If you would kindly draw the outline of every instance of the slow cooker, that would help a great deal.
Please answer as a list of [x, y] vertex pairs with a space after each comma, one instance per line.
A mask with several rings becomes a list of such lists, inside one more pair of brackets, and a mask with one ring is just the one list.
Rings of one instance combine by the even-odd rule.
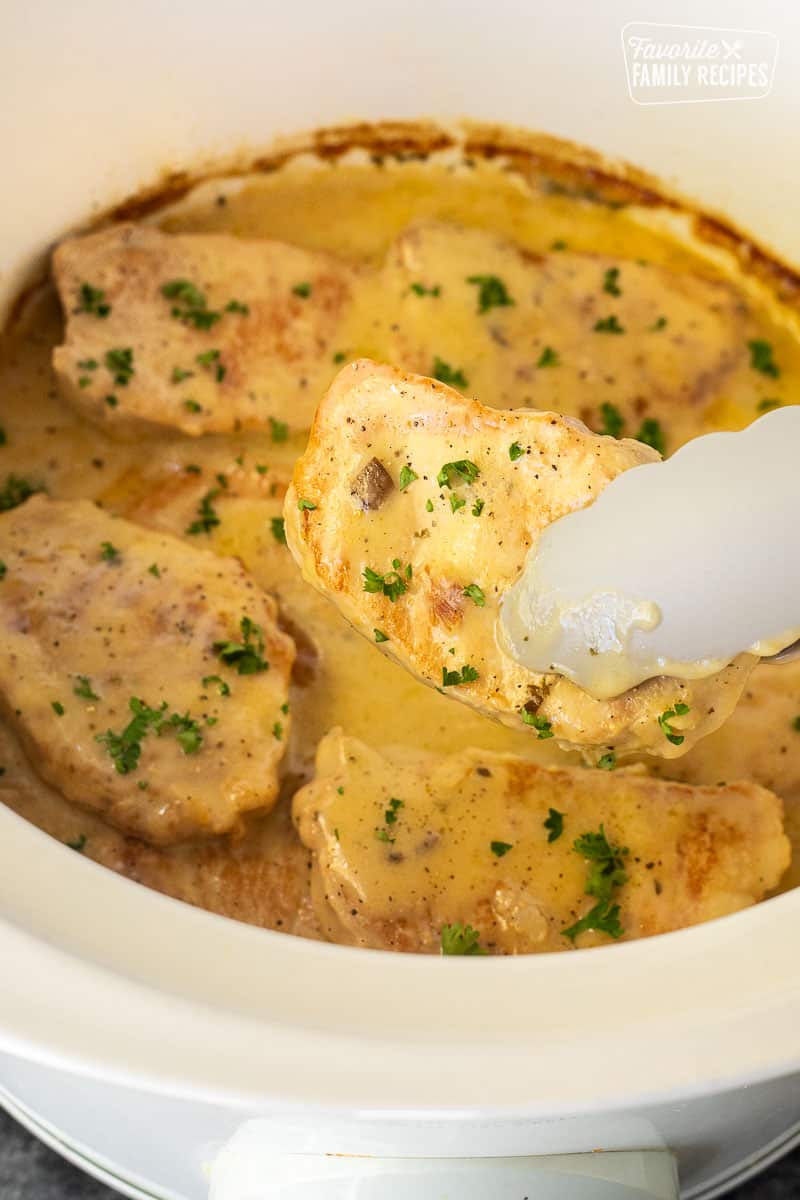
[[[83, 859], [0, 807], [0, 1101], [39, 1135], [126, 1195], [172, 1200], [251, 1200], [261, 1197], [550, 1197], [711, 1198], [758, 1170], [800, 1138], [800, 971], [792, 937], [800, 896], [787, 893], [737, 915], [659, 938], [570, 954], [487, 960], [444, 960], [351, 949], [294, 939], [229, 921], [152, 893]], [[793, 5], [779, 2], [539, 4], [403, 0], [275, 3], [141, 0], [135, 5], [8, 0], [0, 10], [3, 191], [0, 230], [0, 310], [7, 313], [58, 237], [163, 178], [255, 157], [282, 135], [358, 121], [468, 118], [538, 129], [635, 163], [739, 226], [787, 261], [800, 263], [797, 132], [800, 44]], [[723, 38], [734, 56], [767, 55], [767, 83], [749, 80], [738, 95], [664, 93], [652, 103], [630, 75], [630, 26], [664, 29], [668, 21], [677, 41]]]

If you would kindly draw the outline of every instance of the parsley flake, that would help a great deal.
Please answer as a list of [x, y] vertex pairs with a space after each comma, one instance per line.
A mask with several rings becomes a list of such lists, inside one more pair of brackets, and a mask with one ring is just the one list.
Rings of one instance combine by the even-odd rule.
[[635, 436], [637, 440], [654, 449], [663, 456], [665, 452], [665, 437], [661, 426], [658, 420], [651, 418], [645, 418], [638, 432]]
[[439, 297], [441, 289], [439, 284], [432, 287], [427, 287], [423, 284], [419, 282], [411, 282], [409, 290], [418, 296], [426, 296]]
[[615, 769], [617, 764], [616, 754], [613, 750], [607, 752], [600, 757], [596, 765], [598, 769], [606, 770], [610, 771]]
[[621, 436], [624, 426], [624, 419], [619, 409], [611, 403], [606, 402], [601, 405], [601, 415], [603, 423], [598, 432], [602, 435], [618, 438]]
[[10, 511], [22, 504], [33, 495], [43, 491], [43, 487], [13, 473], [7, 476], [4, 486], [0, 490], [0, 512]]
[[406, 568], [405, 579], [400, 572], [401, 562], [395, 558], [393, 564], [394, 570], [382, 574], [369, 567], [362, 568], [363, 591], [374, 594], [383, 594], [393, 603], [409, 589], [406, 581], [410, 576], [410, 566]]
[[229, 696], [231, 691], [229, 685], [219, 675], [209, 675], [202, 678], [202, 684], [203, 688], [207, 688], [211, 684], [217, 684], [220, 696]]
[[507, 854], [513, 848], [513, 844], [508, 843], [501, 841], [490, 841], [490, 847], [491, 851], [496, 857], [501, 858]]
[[773, 357], [773, 347], [768, 341], [761, 339], [754, 339], [747, 342], [750, 353], [750, 365], [752, 369], [772, 378], [778, 378], [781, 372]]
[[480, 946], [480, 934], [468, 924], [455, 923], [444, 925], [441, 930], [441, 953], [445, 956], [485, 956], [488, 952]]
[[482, 314], [495, 307], [513, 306], [515, 302], [509, 294], [503, 281], [495, 275], [472, 275], [465, 280], [470, 284], [478, 286], [478, 311]]
[[274, 538], [279, 544], [287, 545], [285, 529], [285, 521], [283, 517], [273, 517], [271, 520], [271, 531]]
[[310, 282], [302, 282], [292, 287], [291, 289], [293, 294], [301, 298], [308, 298], [312, 292], [312, 286]]
[[205, 295], [190, 281], [183, 279], [174, 279], [162, 285], [161, 292], [164, 297], [178, 302], [170, 309], [173, 318], [195, 326], [198, 330], [208, 330], [222, 317], [219, 312], [208, 309]]
[[621, 334], [625, 333], [625, 329], [620, 324], [616, 315], [613, 314], [605, 318], [598, 319], [593, 327], [594, 332], [613, 334]]
[[555, 809], [550, 806], [547, 819], [543, 823], [544, 828], [548, 831], [547, 843], [553, 843], [562, 835], [564, 824], [564, 814]]
[[274, 443], [281, 443], [287, 441], [289, 432], [289, 428], [288, 423], [280, 421], [270, 416], [269, 421], [271, 434], [271, 438]]
[[463, 595], [471, 600], [479, 607], [485, 607], [485, 594], [479, 585], [473, 583], [463, 589]]
[[514, 462], [524, 455], [525, 451], [523, 447], [517, 442], [515, 442], [510, 445], [508, 453], [510, 461]]
[[82, 675], [75, 675], [77, 681], [73, 688], [73, 694], [79, 698], [91, 701], [95, 701], [101, 698], [93, 691], [89, 677]]
[[603, 286], [603, 291], [614, 296], [618, 296], [622, 294], [618, 283], [620, 272], [619, 267], [612, 267], [607, 269], [604, 275]]
[[401, 491], [405, 490], [415, 481], [419, 478], [418, 474], [411, 468], [409, 464], [404, 464], [400, 471], [399, 480], [399, 486]]
[[120, 552], [118, 548], [113, 545], [110, 541], [103, 541], [101, 544], [101, 560], [108, 562], [115, 562], [119, 560], [120, 556]]
[[459, 460], [443, 464], [437, 476], [437, 482], [439, 486], [452, 488], [463, 483], [473, 484], [480, 474], [480, 470], [475, 463], [468, 460]]
[[376, 643], [381, 643], [386, 642], [390, 640], [387, 634], [386, 634], [381, 630], [377, 628], [374, 628], [374, 639]]
[[106, 302], [104, 289], [94, 288], [88, 281], [80, 284], [78, 296], [78, 306], [75, 311], [79, 313], [84, 313], [96, 316], [100, 318], [106, 318], [111, 311], [111, 305]]
[[52, 701], [51, 706], [56, 715], [60, 717], [64, 715], [65, 711], [63, 704], [59, 701]]
[[113, 348], [106, 352], [104, 360], [105, 366], [113, 375], [115, 386], [127, 386], [134, 373], [133, 356], [133, 348]]
[[432, 369], [432, 376], [437, 380], [451, 386], [464, 388], [468, 386], [468, 381], [462, 370], [451, 366], [436, 355]]
[[683, 734], [676, 733], [670, 722], [677, 716], [682, 716], [687, 714], [691, 711], [689, 706], [681, 702], [677, 702], [674, 707], [666, 710], [657, 718], [659, 726], [667, 739], [672, 744], [678, 746], [684, 742], [685, 738]]
[[238, 675], [250, 675], [269, 669], [269, 664], [263, 657], [265, 646], [262, 627], [245, 615], [241, 620], [240, 627], [242, 638], [241, 642], [227, 641], [222, 640], [214, 643], [213, 648], [215, 652], [225, 664], [236, 668]]
[[541, 368], [554, 367], [560, 365], [560, 356], [556, 350], [549, 346], [545, 346], [542, 351], [536, 364], [537, 368]]
[[624, 867], [624, 859], [629, 853], [628, 849], [609, 844], [602, 824], [597, 832], [588, 832], [577, 838], [573, 844], [573, 850], [590, 863], [584, 893], [595, 898], [598, 903], [573, 925], [562, 930], [562, 934], [573, 942], [581, 932], [592, 930], [605, 933], [615, 939], [621, 937], [624, 931], [619, 919], [620, 908], [618, 904], [612, 903], [614, 892], [628, 880]]
[[208, 491], [202, 498], [198, 506], [198, 517], [190, 523], [185, 532], [190, 535], [195, 535], [203, 533], [209, 534], [213, 528], [220, 525], [220, 519], [213, 505], [213, 501], [220, 495], [221, 489], [215, 488]]
[[520, 716], [523, 723], [537, 730], [538, 734], [538, 740], [544, 740], [554, 736], [551, 726], [551, 722], [547, 718], [540, 716], [536, 713], [524, 708], [520, 709]]
[[442, 687], [448, 687], [461, 685], [476, 681], [479, 677], [479, 671], [466, 663], [460, 670], [448, 671], [446, 667], [442, 667]]

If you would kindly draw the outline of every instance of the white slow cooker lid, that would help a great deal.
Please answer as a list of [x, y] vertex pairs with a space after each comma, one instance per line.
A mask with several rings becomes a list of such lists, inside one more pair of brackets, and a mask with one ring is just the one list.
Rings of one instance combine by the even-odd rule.
[[[800, 964], [795, 949], [800, 893], [784, 895], [736, 916], [648, 941], [555, 956], [459, 961], [359, 951], [301, 941], [217, 918], [145, 890], [81, 858], [0, 807], [0, 1047], [146, 1087], [245, 1105], [277, 1103], [379, 1112], [562, 1114], [725, 1087], [800, 1068]], [[772, 94], [760, 101], [644, 107], [630, 101], [623, 64], [622, 28], [631, 19], [665, 21], [665, 4], [623, 0], [535, 5], [499, 0], [490, 8], [455, 0], [297, 1], [289, 5], [145, 0], [126, 6], [99, 1], [11, 0], [0, 7], [0, 160], [5, 164], [0, 231], [0, 314], [39, 254], [67, 229], [156, 178], [159, 171], [266, 144], [275, 134], [353, 119], [458, 114], [545, 129], [637, 163], [759, 233], [762, 240], [800, 262], [800, 233], [794, 200], [800, 190], [800, 157], [795, 153], [800, 51], [791, 4], [674, 1], [668, 15], [675, 22], [759, 26], [782, 41]]]

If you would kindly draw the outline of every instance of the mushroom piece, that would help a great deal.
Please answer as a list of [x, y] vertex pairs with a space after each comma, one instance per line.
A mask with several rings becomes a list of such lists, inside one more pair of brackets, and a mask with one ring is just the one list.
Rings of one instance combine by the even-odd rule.
[[351, 494], [364, 510], [377, 510], [395, 486], [391, 476], [384, 466], [377, 458], [372, 457], [352, 481]]

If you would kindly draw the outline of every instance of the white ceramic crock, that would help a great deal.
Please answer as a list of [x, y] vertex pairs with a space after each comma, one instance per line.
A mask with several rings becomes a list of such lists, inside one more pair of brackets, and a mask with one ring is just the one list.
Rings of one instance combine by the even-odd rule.
[[[658, 939], [578, 953], [510, 960], [446, 960], [382, 954], [309, 943], [235, 924], [150, 893], [82, 859], [9, 813], [0, 812], [0, 1098], [51, 1142], [130, 1194], [201, 1200], [209, 1184], [203, 1168], [239, 1129], [239, 1141], [221, 1157], [215, 1187], [221, 1200], [259, 1196], [438, 1197], [457, 1186], [464, 1197], [668, 1197], [673, 1191], [668, 1157], [617, 1158], [611, 1151], [673, 1151], [685, 1197], [712, 1197], [787, 1147], [800, 1129], [800, 966], [795, 948], [800, 894], [785, 895], [737, 916]], [[6, 0], [0, 7], [0, 310], [10, 301], [48, 245], [66, 230], [174, 168], [265, 147], [275, 135], [355, 119], [470, 116], [547, 130], [637, 163], [728, 216], [787, 257], [800, 261], [798, 124], [800, 36], [792, 3], [525, 2], [297, 0], [291, 5], [255, 0], [80, 0]], [[632, 20], [765, 30], [781, 39], [774, 87], [767, 99], [642, 107], [628, 96], [621, 31]], [[367, 1156], [323, 1178], [320, 1154]], [[233, 1161], [256, 1170], [257, 1190], [230, 1181]], [[267, 1153], [274, 1169], [259, 1175]]]

